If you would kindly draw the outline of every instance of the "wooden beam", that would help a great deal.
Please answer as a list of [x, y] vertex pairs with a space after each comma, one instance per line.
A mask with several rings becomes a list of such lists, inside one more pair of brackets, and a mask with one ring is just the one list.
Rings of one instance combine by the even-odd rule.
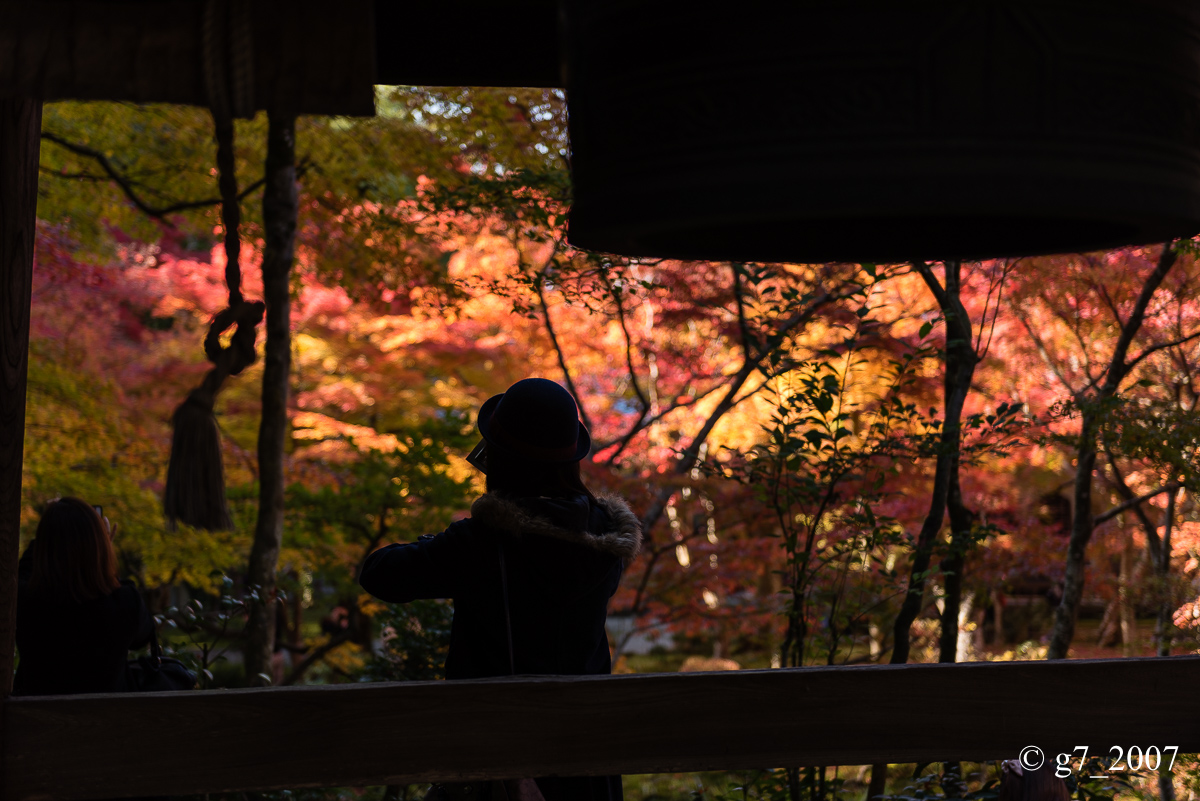
[[1015, 758], [1025, 745], [1038, 745], [1050, 757], [1083, 744], [1104, 755], [1112, 745], [1177, 746], [1181, 752], [1200, 752], [1200, 656], [1149, 659], [885, 666], [597, 677], [528, 677], [475, 681], [353, 685], [110, 696], [15, 698], [6, 701], [3, 789], [8, 801], [189, 794], [222, 791], [403, 783], [437, 779], [689, 771], [764, 767]]
[[455, 2], [414, 3], [407, 0], [375, 0], [377, 83], [454, 86], [564, 87], [560, 57], [559, 0], [459, 0]]
[[[411, 3], [399, 0], [251, 0], [252, 102], [255, 109], [288, 108], [303, 114], [372, 115], [375, 84], [401, 84], [562, 87], [558, 0], [464, 0], [460, 2]], [[0, 0], [0, 97], [161, 102], [209, 106], [204, 53], [205, 0]], [[232, 61], [221, 68], [228, 79], [236, 70]]]
[[[0, 0], [0, 97], [39, 97], [49, 100], [116, 100], [143, 103], [161, 102], [209, 106], [204, 45], [205, 0]], [[219, 59], [228, 94], [238, 91], [236, 75], [245, 75], [254, 109], [283, 106], [307, 114], [373, 115], [375, 63], [371, 0], [256, 0], [250, 4], [250, 62], [240, 59], [247, 49], [237, 50], [236, 33], [221, 27], [217, 33], [225, 59]]]

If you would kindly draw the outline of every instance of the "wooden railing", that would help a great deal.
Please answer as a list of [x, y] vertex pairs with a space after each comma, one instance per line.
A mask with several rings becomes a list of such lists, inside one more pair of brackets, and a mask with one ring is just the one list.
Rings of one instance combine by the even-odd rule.
[[664, 772], [770, 767], [1013, 758], [1027, 745], [1038, 745], [1049, 758], [1083, 744], [1106, 756], [1110, 746], [1177, 746], [1181, 754], [1200, 750], [1200, 656], [1150, 659], [886, 666], [598, 677], [525, 677], [476, 681], [373, 684], [179, 693], [12, 698], [4, 702], [3, 797], [8, 801], [99, 798], [327, 786], [361, 786], [462, 778]]

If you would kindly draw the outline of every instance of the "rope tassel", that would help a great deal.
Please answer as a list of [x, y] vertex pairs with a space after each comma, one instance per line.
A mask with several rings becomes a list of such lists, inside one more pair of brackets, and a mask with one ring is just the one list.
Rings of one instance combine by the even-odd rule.
[[[212, 319], [204, 343], [205, 354], [212, 365], [202, 381], [175, 411], [172, 418], [173, 436], [164, 497], [164, 514], [172, 528], [178, 520], [193, 527], [211, 530], [227, 530], [233, 527], [226, 495], [219, 431], [214, 412], [216, 398], [227, 377], [238, 374], [256, 360], [256, 328], [263, 318], [265, 307], [261, 301], [246, 301], [241, 294], [240, 247], [240, 211], [235, 169], [232, 119], [214, 113], [226, 259], [225, 278], [228, 291], [228, 305]], [[222, 346], [219, 337], [231, 328], [235, 329], [229, 345]]]

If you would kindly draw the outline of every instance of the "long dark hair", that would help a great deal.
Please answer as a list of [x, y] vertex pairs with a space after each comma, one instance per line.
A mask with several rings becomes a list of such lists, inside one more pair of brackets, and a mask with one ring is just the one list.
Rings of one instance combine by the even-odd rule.
[[108, 595], [118, 587], [117, 562], [111, 539], [99, 514], [91, 505], [75, 497], [65, 497], [48, 504], [38, 525], [34, 546], [31, 580], [31, 587], [68, 598], [79, 603]]
[[583, 482], [579, 462], [547, 463], [522, 459], [489, 447], [487, 454], [487, 490], [515, 497], [569, 497], [582, 494], [594, 501], [595, 497]]

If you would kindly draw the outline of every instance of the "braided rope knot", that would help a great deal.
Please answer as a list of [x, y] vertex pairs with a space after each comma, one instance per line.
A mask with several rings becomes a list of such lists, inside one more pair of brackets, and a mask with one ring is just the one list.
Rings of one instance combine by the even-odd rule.
[[[262, 321], [265, 311], [265, 304], [260, 301], [250, 301], [240, 300], [216, 314], [210, 324], [204, 343], [205, 353], [209, 361], [228, 375], [237, 375], [257, 359], [256, 344], [257, 325]], [[235, 330], [229, 345], [222, 346], [220, 336], [236, 325]]]

